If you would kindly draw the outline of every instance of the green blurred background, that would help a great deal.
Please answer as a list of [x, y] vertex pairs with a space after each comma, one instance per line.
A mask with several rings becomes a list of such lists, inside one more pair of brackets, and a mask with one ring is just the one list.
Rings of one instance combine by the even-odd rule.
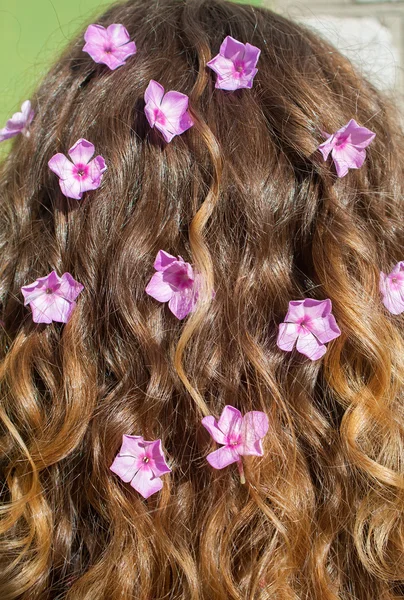
[[[96, 17], [114, 2], [106, 0], [0, 0], [0, 77], [1, 83], [0, 106], [0, 128], [4, 126], [7, 119], [20, 108], [22, 101], [29, 99], [32, 91], [46, 72], [49, 66], [57, 57], [68, 41], [88, 23], [96, 21]], [[0, 146], [0, 158], [7, 152], [10, 142], [3, 142]], [[248, 0], [249, 4], [261, 5], [262, 0]]]

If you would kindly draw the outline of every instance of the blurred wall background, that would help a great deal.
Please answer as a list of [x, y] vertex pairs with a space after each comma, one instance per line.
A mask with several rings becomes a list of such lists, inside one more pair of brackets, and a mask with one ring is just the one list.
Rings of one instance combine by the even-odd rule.
[[[275, 0], [277, 10], [286, 16], [313, 28], [331, 42], [343, 53], [348, 56], [353, 63], [381, 89], [394, 96], [403, 107], [404, 89], [403, 67], [404, 63], [404, 0]], [[264, 4], [273, 8], [273, 2], [265, 0]]]

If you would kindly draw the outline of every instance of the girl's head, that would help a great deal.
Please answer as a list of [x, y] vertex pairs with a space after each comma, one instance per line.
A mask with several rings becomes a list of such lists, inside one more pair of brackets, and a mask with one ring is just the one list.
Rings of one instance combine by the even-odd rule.
[[[336, 50], [303, 28], [267, 10], [216, 0], [134, 0], [112, 7], [96, 21], [99, 25], [124, 24], [138, 50], [114, 71], [83, 53], [85, 27], [45, 78], [32, 100], [35, 114], [28, 137], [17, 138], [0, 172], [0, 219], [1, 381], [2, 523], [0, 594], [3, 599], [264, 600], [401, 598], [398, 582], [404, 579], [403, 549], [402, 388], [404, 373], [403, 320], [385, 310], [379, 294], [379, 275], [403, 258], [403, 145], [396, 115], [388, 103]], [[246, 484], [242, 485], [235, 465], [215, 471], [205, 459], [215, 447], [201, 420], [208, 415], [220, 416], [224, 405], [265, 413], [270, 423], [262, 457], [244, 457]], [[329, 299], [341, 333], [318, 361], [279, 349], [275, 341], [290, 300]], [[161, 441], [171, 471], [163, 476], [163, 489], [146, 500], [109, 470], [125, 434]], [[190, 263], [201, 284], [194, 310], [182, 320], [145, 292], [159, 249]], [[70, 274], [84, 286], [67, 324], [35, 324], [19, 290], [52, 271]], [[56, 153], [66, 153], [81, 137], [90, 141], [107, 166], [100, 186], [78, 200], [65, 197], [47, 163]], [[207, 67], [227, 35], [262, 50], [252, 88], [229, 91], [215, 88], [216, 74]], [[336, 132], [351, 119], [377, 133], [362, 167], [340, 178], [318, 150], [326, 132]], [[168, 143], [146, 119], [144, 93], [151, 80], [188, 96], [192, 126]]]

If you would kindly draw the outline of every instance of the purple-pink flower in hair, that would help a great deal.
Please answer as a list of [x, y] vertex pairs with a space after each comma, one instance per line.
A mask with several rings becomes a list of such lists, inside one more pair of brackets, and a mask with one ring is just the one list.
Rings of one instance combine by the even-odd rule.
[[212, 453], [208, 454], [207, 459], [210, 465], [216, 469], [221, 469], [233, 463], [237, 463], [242, 483], [245, 483], [242, 460], [242, 456], [248, 455], [263, 456], [262, 440], [268, 430], [269, 425], [267, 416], [264, 412], [258, 411], [247, 412], [243, 417], [239, 410], [226, 404], [218, 421], [212, 416], [207, 416], [202, 419], [202, 423], [216, 442], [223, 446]]
[[50, 323], [53, 321], [58, 322], [67, 323], [76, 305], [75, 300], [84, 287], [83, 285], [78, 282], [66, 271], [60, 278], [54, 270], [48, 275], [38, 279], [33, 283], [22, 287], [21, 290], [24, 297], [24, 305], [30, 304], [34, 323]]
[[83, 51], [88, 53], [96, 63], [106, 64], [112, 71], [125, 63], [126, 59], [137, 52], [135, 43], [130, 41], [130, 37], [126, 28], [121, 24], [111, 24], [105, 29], [102, 25], [90, 24], [87, 29], [84, 36], [86, 43], [83, 48]]
[[31, 107], [31, 102], [27, 100], [21, 105], [21, 112], [15, 112], [7, 122], [4, 128], [0, 129], [0, 142], [4, 141], [17, 135], [20, 133], [27, 137], [30, 136], [29, 127], [34, 117], [34, 111]]
[[349, 169], [357, 169], [362, 166], [366, 157], [366, 152], [365, 148], [372, 142], [376, 135], [375, 133], [364, 127], [359, 126], [355, 120], [351, 119], [346, 125], [333, 134], [324, 133], [324, 137], [327, 137], [326, 141], [319, 146], [319, 149], [326, 161], [330, 153], [334, 162], [338, 177], [343, 177], [347, 174]]
[[162, 449], [161, 440], [151, 441], [145, 441], [142, 436], [134, 436], [124, 434], [121, 447], [110, 468], [116, 474], [125, 482], [128, 483], [145, 498], [146, 498], [162, 489], [163, 484], [160, 477], [165, 474], [171, 472], [166, 462]]
[[261, 51], [260, 49], [248, 43], [244, 44], [228, 35], [221, 44], [219, 54], [207, 63], [207, 66], [213, 70], [217, 75], [215, 87], [220, 89], [229, 90], [236, 90], [240, 88], [251, 88], [253, 84], [253, 80], [258, 70], [256, 67]]
[[85, 191], [97, 189], [101, 183], [103, 174], [107, 168], [104, 159], [99, 155], [92, 160], [90, 160], [94, 153], [95, 149], [93, 144], [84, 139], [79, 139], [68, 152], [69, 155], [73, 162], [69, 161], [65, 155], [58, 153], [51, 158], [48, 163], [49, 168], [59, 177], [59, 184], [63, 194], [67, 197], [75, 199], [81, 199]]
[[280, 349], [291, 352], [296, 342], [296, 349], [303, 354], [312, 360], [316, 360], [324, 355], [326, 351], [326, 343], [338, 337], [341, 333], [334, 317], [331, 313], [332, 307], [331, 299], [321, 300], [321, 301], [309, 298], [303, 300], [293, 301], [289, 301], [289, 308], [284, 322], [279, 325], [279, 331], [277, 340], [277, 344]]
[[156, 272], [152, 277], [145, 290], [147, 294], [160, 302], [168, 302], [169, 310], [179, 319], [185, 318], [195, 307], [198, 297], [198, 293], [200, 285], [199, 275], [194, 274], [192, 266], [186, 262], [179, 256], [177, 258], [160, 249], [157, 255], [154, 265]]
[[151, 127], [156, 127], [162, 134], [166, 142], [170, 142], [174, 136], [182, 134], [194, 124], [188, 109], [188, 104], [189, 100], [187, 95], [176, 91], [170, 91], [166, 93], [163, 86], [154, 80], [151, 80], [145, 92], [144, 98], [146, 103], [144, 110], [148, 121]]
[[388, 276], [383, 272], [380, 273], [380, 286], [379, 284], [380, 291], [383, 297], [382, 301], [384, 305], [391, 313], [396, 315], [404, 312], [404, 262], [400, 261], [395, 266]]

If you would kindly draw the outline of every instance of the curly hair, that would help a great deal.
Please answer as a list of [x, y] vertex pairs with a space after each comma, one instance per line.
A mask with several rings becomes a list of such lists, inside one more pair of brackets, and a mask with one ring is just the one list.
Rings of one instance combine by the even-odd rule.
[[[28, 138], [16, 139], [1, 167], [0, 198], [0, 359], [0, 599], [6, 600], [395, 600], [404, 598], [404, 437], [403, 432], [404, 320], [385, 311], [379, 295], [379, 274], [404, 257], [403, 136], [394, 107], [330, 45], [305, 29], [268, 10], [216, 0], [131, 0], [111, 7], [97, 22], [103, 25], [122, 22], [136, 42], [139, 52], [115, 72], [95, 63], [83, 50], [83, 31], [50, 70], [32, 100], [37, 113]], [[241, 485], [236, 469], [213, 470], [205, 460], [212, 443], [200, 420], [207, 414], [219, 415], [225, 404], [266, 413], [271, 421], [263, 458], [245, 457], [246, 485]], [[289, 300], [303, 298], [330, 299], [342, 336], [330, 343], [324, 357], [313, 362], [299, 354], [282, 352], [275, 343]], [[191, 261], [205, 282], [196, 311], [182, 322], [144, 292], [159, 248]], [[162, 441], [173, 472], [165, 476], [163, 491], [145, 500], [109, 470], [124, 433]], [[85, 286], [68, 324], [36, 325], [23, 303], [20, 287], [53, 270], [70, 273]], [[65, 151], [80, 137], [90, 139], [109, 165], [100, 187], [79, 201], [64, 197], [47, 163], [53, 154]], [[146, 123], [143, 96], [150, 79], [189, 95], [194, 127], [167, 145]], [[205, 68], [227, 34], [262, 49], [252, 90], [229, 92], [215, 89], [214, 73]], [[339, 179], [317, 149], [324, 131], [336, 131], [352, 117], [377, 134], [363, 167]]]

